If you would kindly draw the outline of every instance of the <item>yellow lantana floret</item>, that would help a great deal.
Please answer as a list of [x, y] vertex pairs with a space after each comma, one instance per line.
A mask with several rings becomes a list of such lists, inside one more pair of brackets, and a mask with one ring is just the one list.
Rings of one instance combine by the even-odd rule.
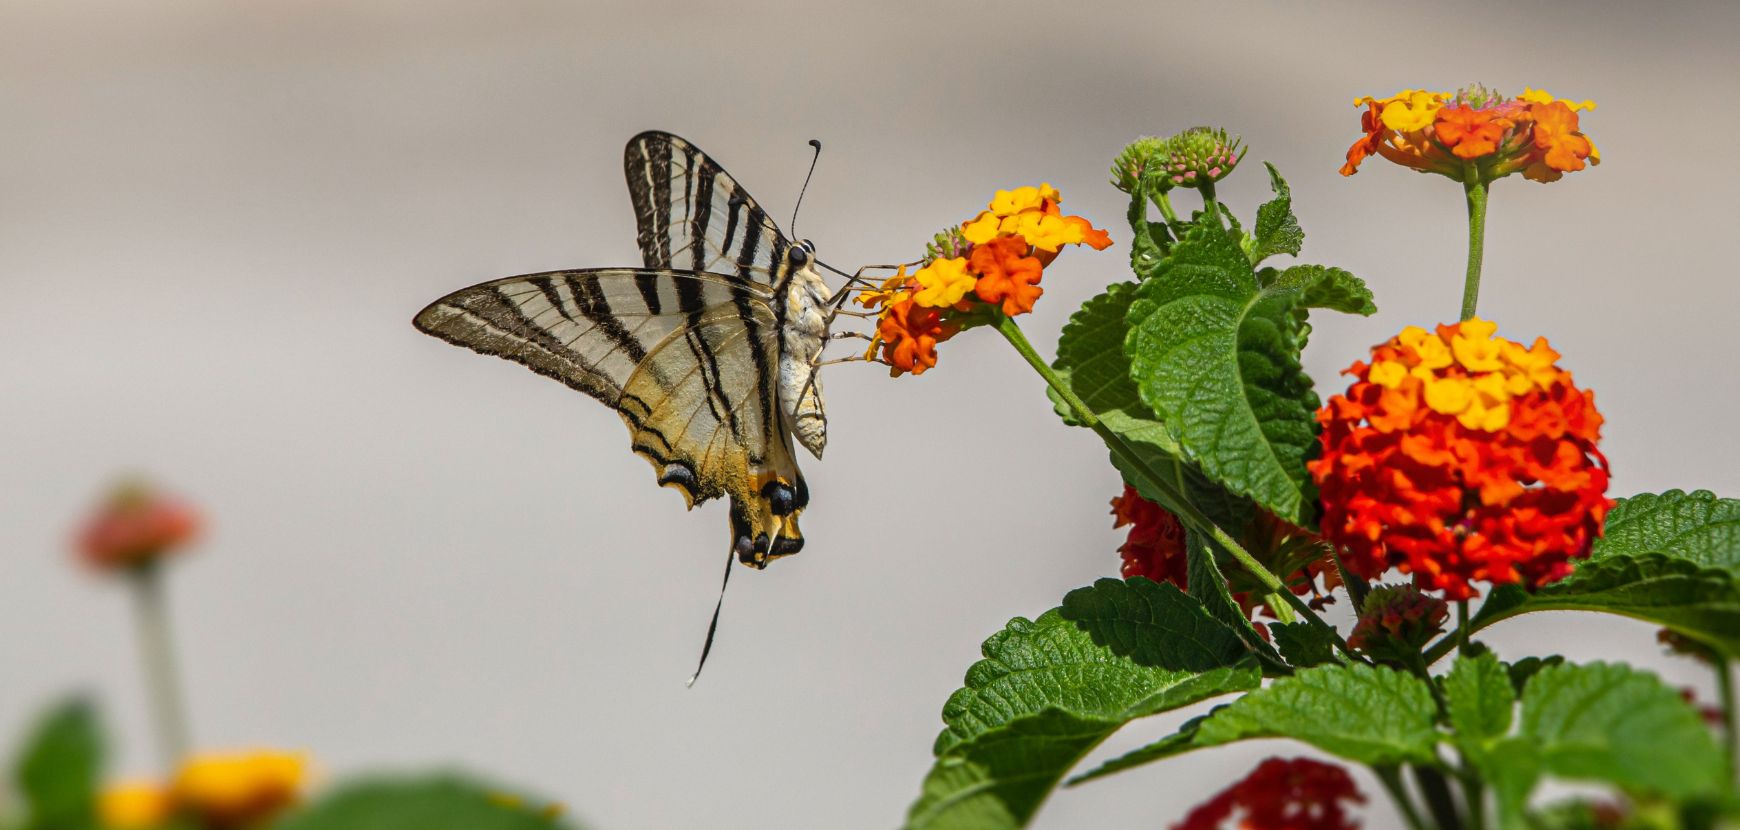
[[195, 755], [181, 766], [173, 783], [173, 791], [176, 801], [201, 815], [225, 822], [243, 824], [260, 821], [295, 802], [300, 796], [307, 773], [307, 762], [304, 754], [271, 750], [208, 754]]
[[1381, 112], [1381, 120], [1387, 128], [1403, 132], [1416, 132], [1432, 125], [1437, 113], [1444, 105], [1444, 95], [1422, 90], [1407, 90], [1385, 103]]
[[1529, 103], [1542, 104], [1549, 104], [1555, 101], [1559, 101], [1565, 104], [1574, 112], [1584, 110], [1594, 110], [1598, 105], [1591, 100], [1584, 100], [1580, 102], [1556, 98], [1547, 91], [1525, 88], [1525, 92], [1518, 96], [1518, 99]]
[[976, 285], [976, 277], [967, 271], [968, 260], [963, 256], [949, 259], [938, 259], [921, 269], [912, 277], [921, 287], [913, 296], [913, 300], [917, 305], [935, 308], [950, 307], [960, 302]]
[[158, 827], [168, 820], [173, 811], [173, 799], [166, 788], [153, 782], [140, 780], [122, 782], [105, 789], [99, 797], [98, 810], [101, 823], [105, 830], [142, 830]]

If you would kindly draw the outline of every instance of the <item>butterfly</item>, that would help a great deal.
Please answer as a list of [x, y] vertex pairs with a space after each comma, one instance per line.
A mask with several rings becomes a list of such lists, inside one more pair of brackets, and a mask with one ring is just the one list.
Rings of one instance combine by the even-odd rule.
[[827, 427], [818, 366], [845, 288], [836, 295], [819, 276], [813, 243], [790, 241], [763, 208], [717, 163], [693, 144], [668, 132], [648, 131], [632, 138], [625, 149], [625, 168], [644, 266], [553, 271], [508, 277], [461, 289], [430, 304], [413, 319], [416, 329], [456, 345], [514, 361], [587, 394], [617, 411], [630, 431], [632, 450], [653, 464], [659, 484], [681, 490], [689, 507], [720, 497], [728, 497], [732, 553], [739, 562], [758, 569], [805, 546], [797, 523], [811, 496], [796, 460], [794, 440], [819, 459], [824, 451]]

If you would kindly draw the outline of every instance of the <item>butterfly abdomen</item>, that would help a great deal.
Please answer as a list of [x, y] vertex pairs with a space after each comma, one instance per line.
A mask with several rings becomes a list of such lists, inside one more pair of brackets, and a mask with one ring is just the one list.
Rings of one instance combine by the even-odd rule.
[[789, 427], [798, 441], [817, 458], [821, 458], [826, 442], [826, 418], [822, 402], [819, 375], [816, 365], [827, 342], [829, 330], [826, 309], [829, 293], [826, 284], [813, 269], [806, 267], [793, 272], [785, 291], [785, 326], [782, 331], [782, 345], [779, 398]]

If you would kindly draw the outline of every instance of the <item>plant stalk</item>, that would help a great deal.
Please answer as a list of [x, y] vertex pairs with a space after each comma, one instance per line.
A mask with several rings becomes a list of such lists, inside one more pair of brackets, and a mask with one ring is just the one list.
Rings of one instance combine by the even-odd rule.
[[131, 571], [128, 578], [134, 598], [137, 634], [147, 695], [153, 718], [160, 755], [166, 773], [173, 771], [185, 757], [190, 746], [188, 724], [176, 664], [161, 567], [158, 563], [148, 562]]
[[1467, 204], [1469, 228], [1468, 257], [1460, 320], [1467, 320], [1475, 316], [1480, 284], [1484, 243], [1484, 230], [1487, 202], [1487, 184], [1481, 177], [1474, 165], [1470, 164], [1465, 171], [1465, 189]]
[[1411, 830], [1431, 830], [1423, 820], [1404, 786], [1397, 767], [1393, 766], [1376, 766], [1372, 769], [1396, 805]]
[[1467, 600], [1460, 600], [1457, 604], [1457, 615], [1458, 619], [1456, 633], [1457, 651], [1459, 655], [1466, 655], [1469, 649], [1469, 638], [1468, 623], [1469, 617]]
[[1203, 200], [1205, 213], [1212, 217], [1217, 225], [1224, 225], [1216, 196], [1216, 189], [1213, 181], [1206, 181], [1197, 186]]
[[1733, 678], [1733, 664], [1728, 658], [1721, 656], [1713, 656], [1713, 663], [1716, 673], [1717, 687], [1723, 722], [1724, 748], [1730, 780], [1740, 785], [1740, 734], [1737, 730], [1736, 696]]
[[1438, 826], [1444, 830], [1454, 830], [1463, 826], [1457, 807], [1446, 778], [1440, 770], [1427, 766], [1413, 765], [1412, 770], [1420, 791]]
[[1188, 501], [1184, 493], [1148, 466], [1120, 435], [1108, 428], [1038, 354], [1013, 319], [1000, 313], [994, 318], [997, 329], [1071, 409], [1074, 417], [1101, 437], [1111, 451], [1140, 473], [1156, 491], [1165, 493], [1178, 507], [1177, 516], [1183, 523], [1212, 539], [1229, 554], [1269, 592], [1278, 596], [1314, 626], [1329, 634], [1340, 651], [1352, 655], [1340, 633], [1323, 620], [1278, 577], [1259, 562], [1237, 541]]

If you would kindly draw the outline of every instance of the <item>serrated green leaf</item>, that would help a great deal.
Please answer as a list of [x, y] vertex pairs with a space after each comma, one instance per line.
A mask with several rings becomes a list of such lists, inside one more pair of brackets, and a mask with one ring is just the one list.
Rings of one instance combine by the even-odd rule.
[[1345, 313], [1369, 316], [1377, 312], [1372, 292], [1361, 279], [1342, 269], [1317, 265], [1296, 265], [1281, 272], [1272, 283], [1272, 288], [1296, 290], [1300, 293], [1299, 308], [1332, 310]]
[[1253, 233], [1245, 249], [1250, 262], [1255, 265], [1276, 254], [1298, 255], [1302, 247], [1304, 235], [1291, 208], [1290, 188], [1273, 165], [1266, 162], [1275, 198], [1259, 206]]
[[1159, 740], [1107, 761], [1095, 768], [1070, 780], [1067, 785], [1073, 786], [1129, 769], [1183, 754], [1197, 748], [1195, 741], [1201, 724], [1213, 715], [1206, 715], [1188, 720], [1174, 733]]
[[1634, 793], [1683, 797], [1716, 791], [1724, 785], [1724, 755], [1699, 716], [1675, 691], [1653, 675], [1621, 664], [1595, 663], [1544, 667], [1524, 690], [1517, 737], [1535, 746], [1541, 772], [1565, 778], [1609, 782]]
[[[1182, 493], [1219, 526], [1236, 536], [1255, 513], [1250, 502], [1209, 481], [1200, 471], [1181, 459], [1177, 443], [1138, 396], [1122, 349], [1127, 330], [1125, 318], [1137, 286], [1120, 282], [1083, 304], [1066, 325], [1059, 341], [1054, 370], [1084, 404], [1136, 455], [1144, 469], [1133, 468], [1127, 459], [1114, 452], [1112, 463], [1145, 498], [1177, 513], [1180, 508], [1166, 491], [1147, 479], [1148, 472], [1164, 477], [1174, 492]], [[1059, 415], [1070, 425], [1082, 425], [1054, 389], [1046, 389]]]
[[1592, 559], [1660, 553], [1708, 567], [1724, 569], [1740, 578], [1740, 500], [1718, 498], [1713, 492], [1701, 490], [1688, 493], [1678, 490], [1671, 490], [1658, 494], [1641, 494], [1621, 500], [1606, 516], [1603, 538], [1596, 541], [1591, 555]]
[[1202, 603], [1212, 617], [1237, 633], [1251, 651], [1269, 665], [1284, 672], [1287, 666], [1279, 653], [1256, 629], [1250, 619], [1232, 596], [1227, 580], [1216, 562], [1220, 547], [1208, 538], [1194, 531], [1187, 531], [1186, 538], [1187, 572], [1186, 583], [1188, 595]]
[[1274, 639], [1276, 649], [1289, 664], [1297, 668], [1302, 668], [1336, 662], [1335, 647], [1330, 631], [1306, 622], [1281, 623], [1275, 622], [1267, 626]]
[[1313, 490], [1304, 463], [1316, 447], [1316, 394], [1299, 363], [1298, 324], [1291, 314], [1299, 295], [1293, 289], [1261, 289], [1245, 255], [1216, 228], [1196, 228], [1173, 252], [1155, 276], [1141, 285], [1128, 317], [1130, 329], [1125, 346], [1141, 400], [1165, 423], [1187, 455], [1210, 477], [1235, 493], [1249, 497], [1287, 520], [1304, 525]]
[[1579, 610], [1611, 613], [1660, 624], [1731, 656], [1740, 655], [1740, 587], [1728, 570], [1701, 567], [1695, 562], [1653, 553], [1639, 556], [1613, 555], [1580, 563], [1570, 576], [1529, 594], [1512, 585], [1494, 591], [1472, 621], [1476, 630], [1520, 614], [1548, 610]]
[[1212, 617], [1200, 603], [1170, 584], [1158, 584], [1138, 576], [1127, 581], [1108, 578], [1098, 580], [1093, 586], [1069, 591], [1060, 609], [1061, 616], [1082, 628], [1096, 644], [1142, 665], [1177, 670], [1203, 672], [1240, 663], [1249, 653], [1245, 645], [1234, 631]]
[[545, 830], [574, 827], [556, 815], [561, 809], [527, 801], [521, 797], [454, 775], [370, 778], [345, 785], [273, 825], [273, 830]]
[[42, 716], [26, 740], [14, 766], [14, 779], [27, 810], [29, 830], [89, 830], [96, 825], [95, 805], [102, 774], [104, 744], [94, 705], [82, 698], [73, 698], [59, 704]]
[[1475, 658], [1459, 658], [1443, 681], [1444, 694], [1448, 705], [1449, 718], [1459, 744], [1468, 753], [1485, 752], [1490, 743], [1509, 735], [1516, 700], [1510, 678], [1505, 668], [1491, 652], [1485, 652]]
[[1197, 672], [1142, 664], [1096, 644], [1086, 631], [1054, 609], [1033, 621], [1017, 618], [982, 644], [983, 659], [967, 670], [964, 687], [954, 692], [942, 711], [946, 727], [936, 740], [935, 752], [940, 755], [1010, 721], [1049, 709], [1120, 724], [1129, 720], [1181, 707], [1216, 695], [1253, 688], [1260, 684], [1260, 673], [1251, 661]]
[[1117, 726], [1104, 720], [1080, 718], [1061, 711], [1049, 710], [1019, 718], [985, 733], [953, 753], [940, 757], [925, 778], [919, 799], [909, 809], [905, 830], [1009, 830], [1026, 826], [1065, 773]]
[[1437, 710], [1426, 683], [1413, 675], [1381, 667], [1349, 664], [1312, 667], [1281, 679], [1222, 708], [1201, 725], [1194, 746], [1209, 746], [1253, 738], [1286, 737], [1299, 740], [1342, 758], [1364, 764], [1437, 763], [1433, 749], [1438, 737], [1434, 723]]

